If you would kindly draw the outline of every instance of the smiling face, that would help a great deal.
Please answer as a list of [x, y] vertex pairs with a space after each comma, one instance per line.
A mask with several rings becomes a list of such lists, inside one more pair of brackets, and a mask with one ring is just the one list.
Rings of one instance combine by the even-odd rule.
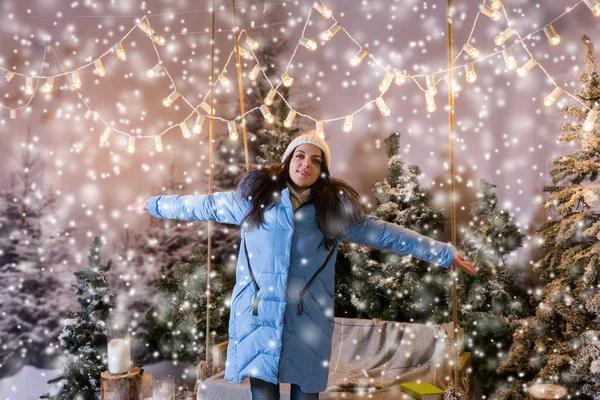
[[324, 160], [323, 159], [321, 148], [311, 144], [302, 144], [295, 148], [292, 157], [289, 169], [289, 175], [294, 185], [300, 188], [307, 188], [313, 185], [319, 177], [321, 173], [321, 166]]

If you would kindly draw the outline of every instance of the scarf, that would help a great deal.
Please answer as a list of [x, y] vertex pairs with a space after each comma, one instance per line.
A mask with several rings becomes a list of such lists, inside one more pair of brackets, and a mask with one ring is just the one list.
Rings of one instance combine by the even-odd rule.
[[304, 203], [310, 199], [311, 195], [311, 191], [310, 189], [306, 189], [301, 192], [300, 193], [296, 191], [290, 183], [286, 183], [287, 187], [288, 187], [294, 211]]

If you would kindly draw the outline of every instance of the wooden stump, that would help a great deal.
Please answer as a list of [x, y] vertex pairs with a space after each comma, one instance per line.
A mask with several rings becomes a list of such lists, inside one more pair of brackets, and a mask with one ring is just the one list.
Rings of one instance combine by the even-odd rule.
[[141, 381], [140, 368], [135, 367], [128, 373], [115, 375], [111, 374], [107, 371], [101, 373], [101, 400], [138, 400], [138, 385]]
[[153, 378], [152, 374], [146, 371], [145, 371], [141, 377], [141, 388], [140, 390], [142, 399], [151, 398], [153, 394]]
[[532, 386], [527, 389], [528, 394], [535, 399], [560, 399], [565, 398], [568, 394], [567, 390], [563, 387], [558, 385], [546, 384], [538, 384]]

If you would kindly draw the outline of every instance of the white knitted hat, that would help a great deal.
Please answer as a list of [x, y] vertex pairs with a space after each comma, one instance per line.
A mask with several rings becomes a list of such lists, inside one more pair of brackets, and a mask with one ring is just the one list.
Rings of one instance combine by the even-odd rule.
[[303, 144], [310, 144], [314, 145], [318, 147], [323, 151], [326, 164], [329, 170], [330, 166], [330, 150], [325, 140], [321, 138], [317, 135], [315, 130], [311, 130], [303, 133], [293, 140], [288, 146], [282, 158], [282, 163], [291, 154], [292, 154], [296, 147]]

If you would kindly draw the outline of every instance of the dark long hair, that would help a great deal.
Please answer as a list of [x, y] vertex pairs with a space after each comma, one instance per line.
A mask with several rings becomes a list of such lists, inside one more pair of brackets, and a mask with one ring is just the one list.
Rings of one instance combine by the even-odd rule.
[[[310, 198], [315, 204], [317, 225], [325, 237], [324, 241], [326, 248], [330, 249], [343, 234], [345, 228], [354, 224], [365, 216], [359, 195], [350, 185], [339, 179], [331, 177], [327, 165], [324, 161], [321, 165], [321, 173], [318, 179], [310, 188], [311, 194]], [[264, 223], [264, 212], [281, 202], [281, 194], [290, 178], [289, 170], [293, 152], [280, 164], [276, 164], [247, 172], [242, 178], [237, 187], [237, 191], [245, 198], [250, 199], [252, 206], [242, 222], [250, 229], [256, 228]]]

